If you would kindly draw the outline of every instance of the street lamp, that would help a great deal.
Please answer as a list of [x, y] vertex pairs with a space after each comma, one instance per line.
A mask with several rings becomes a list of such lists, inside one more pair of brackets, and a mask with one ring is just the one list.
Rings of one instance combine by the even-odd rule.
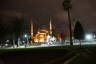
[[29, 36], [26, 34], [23, 36], [26, 38]]
[[26, 47], [28, 43], [27, 44], [28, 40], [28, 35], [26, 33], [24, 36], [26, 40], [25, 44], [25, 48]]

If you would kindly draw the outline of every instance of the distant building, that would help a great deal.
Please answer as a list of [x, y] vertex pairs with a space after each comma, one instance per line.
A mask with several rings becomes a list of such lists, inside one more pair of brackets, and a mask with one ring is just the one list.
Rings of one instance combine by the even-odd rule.
[[[34, 33], [33, 28], [33, 23], [31, 21], [31, 38], [33, 38], [34, 42], [38, 42], [36, 43], [43, 42], [47, 42], [48, 41], [47, 38], [48, 35], [52, 35], [52, 23], [50, 18], [49, 27], [50, 28], [47, 28], [44, 26], [38, 29], [37, 34], [33, 35], [34, 34], [33, 31]], [[35, 27], [35, 26], [34, 25], [34, 27]]]
[[47, 29], [40, 29], [34, 37], [34, 42], [46, 42], [47, 34], [48, 36], [49, 32]]

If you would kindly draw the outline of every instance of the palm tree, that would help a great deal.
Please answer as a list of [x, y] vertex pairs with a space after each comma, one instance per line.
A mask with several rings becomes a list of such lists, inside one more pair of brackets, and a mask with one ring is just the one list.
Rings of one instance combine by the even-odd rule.
[[72, 38], [72, 31], [71, 24], [70, 11], [72, 8], [71, 0], [64, 0], [63, 4], [64, 10], [68, 12], [68, 17], [69, 25], [70, 37], [70, 45], [73, 45]]

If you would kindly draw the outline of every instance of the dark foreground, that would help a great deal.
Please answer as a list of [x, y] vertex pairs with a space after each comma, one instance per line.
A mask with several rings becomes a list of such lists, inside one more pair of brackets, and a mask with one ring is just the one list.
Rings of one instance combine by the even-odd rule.
[[[0, 56], [0, 64], [55, 64], [61, 61], [61, 58], [64, 58], [64, 55], [70, 52], [69, 50], [64, 49], [60, 48], [62, 49], [58, 48], [60, 49], [56, 48], [57, 49], [53, 48], [55, 49], [49, 48], [45, 48], [47, 49], [42, 48], [40, 49], [36, 48], [38, 49], [29, 49], [21, 50], [23, 49], [13, 51], [13, 50], [1, 53]], [[58, 59], [59, 57], [60, 59], [60, 61], [58, 61]]]
[[[54, 48], [54, 47], [49, 48], [45, 48], [37, 49], [39, 48], [35, 49], [29, 49], [21, 50], [23, 49], [18, 50], [14, 50], [13, 52], [13, 50], [5, 52], [4, 50], [3, 53], [0, 53], [0, 64], [63, 64], [68, 60], [77, 54], [79, 54], [79, 56], [78, 56], [74, 59], [68, 63], [66, 64], [96, 64], [96, 46], [83, 46], [81, 49], [77, 47], [73, 46], [74, 47], [66, 47], [68, 48], [64, 47], [58, 47]], [[2, 52], [1, 50], [0, 52]]]
[[87, 47], [82, 47], [80, 51], [79, 52], [80, 55], [78, 56], [70, 62], [67, 64], [96, 64], [96, 46], [85, 46]]

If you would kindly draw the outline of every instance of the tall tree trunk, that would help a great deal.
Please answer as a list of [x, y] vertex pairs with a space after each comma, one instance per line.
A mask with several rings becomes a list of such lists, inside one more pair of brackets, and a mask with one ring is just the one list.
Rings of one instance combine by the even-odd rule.
[[15, 42], [17, 48], [18, 46], [18, 36], [19, 35], [15, 34]]
[[72, 38], [72, 32], [71, 23], [70, 12], [70, 7], [68, 10], [68, 16], [69, 26], [70, 38], [70, 45], [72, 46], [73, 45]]
[[79, 38], [80, 46], [80, 50], [81, 48], [81, 40]]
[[80, 53], [79, 51], [80, 55], [81, 55], [82, 50], [81, 45], [81, 40], [79, 38], [80, 45], [79, 49]]
[[13, 48], [15, 48], [15, 40], [13, 38]]

